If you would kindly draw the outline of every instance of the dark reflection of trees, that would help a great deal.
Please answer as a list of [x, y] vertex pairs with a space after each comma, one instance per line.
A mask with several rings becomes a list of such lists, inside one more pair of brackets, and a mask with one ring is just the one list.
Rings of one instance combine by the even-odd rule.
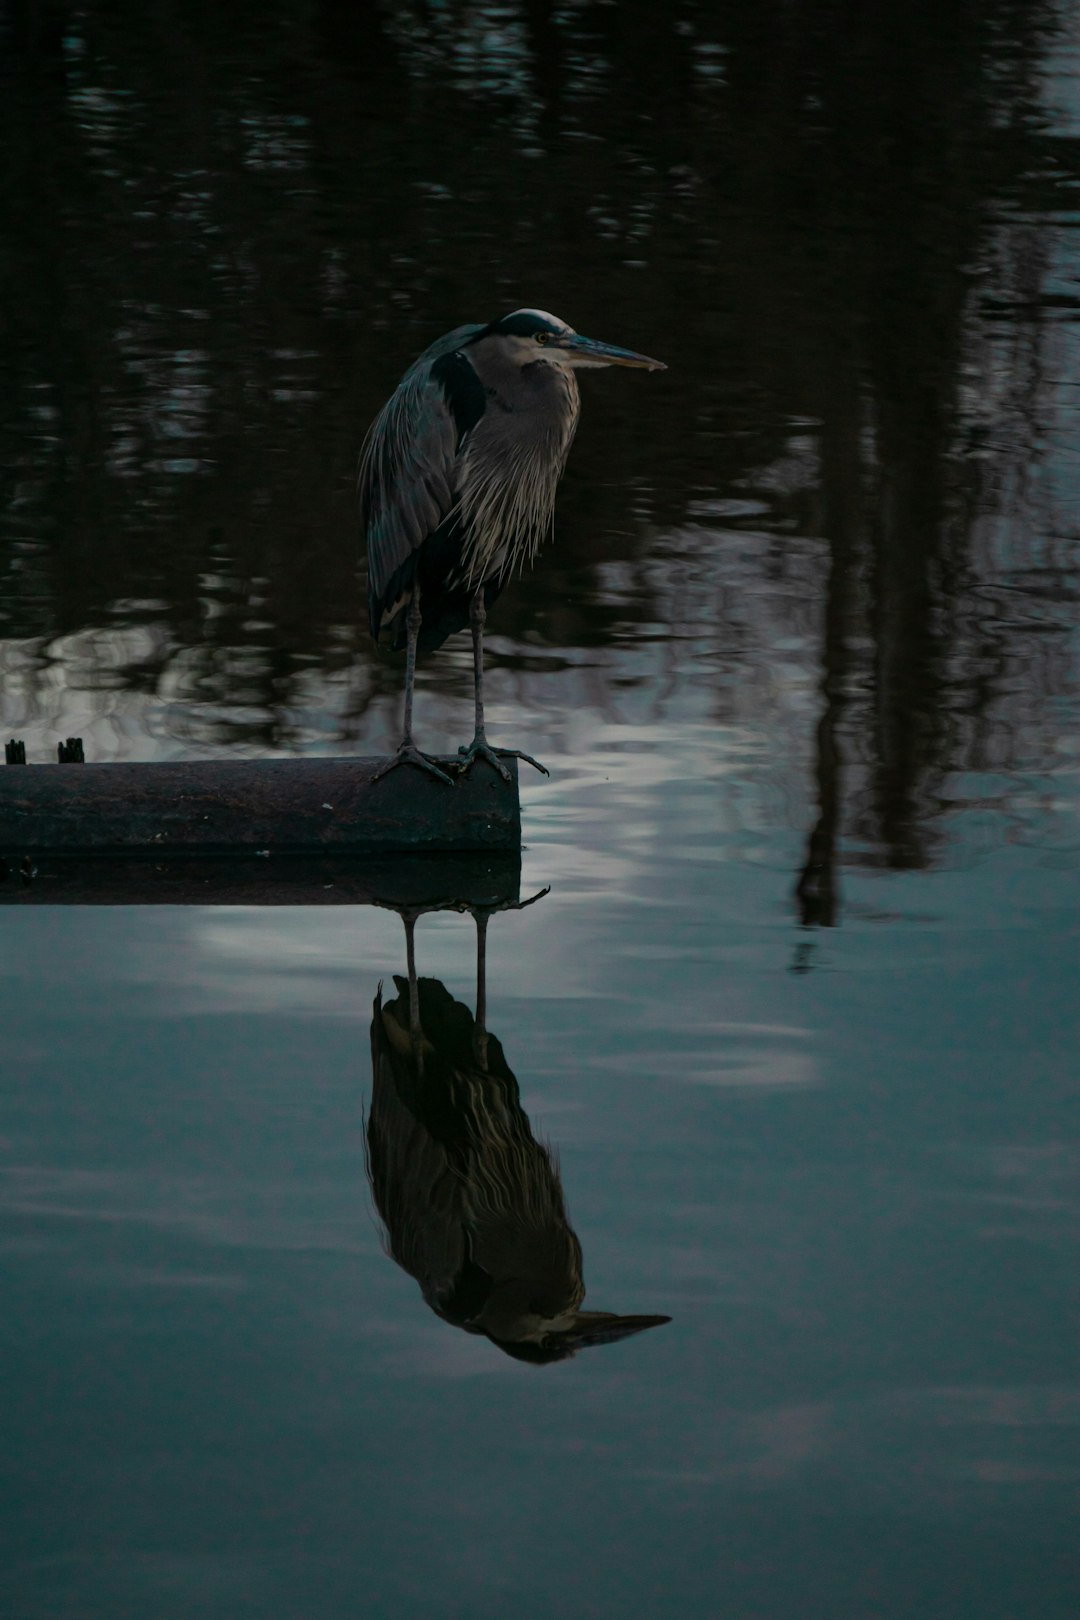
[[415, 913], [406, 911], [407, 977], [395, 976], [396, 996], [385, 1000], [381, 984], [375, 1000], [371, 1029], [373, 1086], [366, 1138], [369, 1180], [392, 1256], [419, 1284], [427, 1305], [451, 1325], [485, 1336], [508, 1355], [540, 1365], [566, 1359], [585, 1347], [609, 1343], [670, 1321], [663, 1315], [626, 1315], [580, 1309], [585, 1295], [581, 1245], [569, 1221], [557, 1162], [548, 1148], [536, 1140], [501, 1045], [486, 1025], [486, 912], [477, 912], [477, 985], [475, 1014], [453, 998], [440, 981], [417, 976], [414, 943]]
[[[1076, 180], [1074, 153], [1045, 130], [1039, 78], [1062, 6], [969, 0], [748, 0], [500, 5], [201, 5], [6, 1], [0, 126], [5, 184], [0, 264], [9, 330], [0, 425], [6, 519], [0, 534], [0, 634], [43, 648], [81, 628], [153, 624], [154, 640], [112, 675], [134, 689], [180, 693], [194, 726], [205, 703], [221, 739], [284, 744], [309, 677], [348, 679], [351, 726], [399, 677], [374, 659], [359, 624], [352, 481], [361, 429], [407, 359], [442, 328], [525, 299], [559, 309], [585, 328], [664, 355], [672, 369], [650, 394], [595, 378], [561, 507], [562, 545], [500, 603], [497, 626], [510, 662], [529, 667], [529, 646], [587, 649], [681, 612], [650, 559], [649, 534], [682, 521], [698, 497], [764, 490], [783, 568], [789, 536], [817, 537], [822, 658], [815, 823], [800, 891], [814, 921], [834, 916], [836, 851], [905, 868], [932, 858], [946, 775], [1008, 747], [999, 717], [1011, 669], [1024, 663], [1034, 707], [1060, 677], [1015, 616], [994, 618], [980, 525], [1027, 510], [1017, 477], [1045, 426], [1045, 217]], [[741, 592], [740, 647], [720, 605], [716, 660], [767, 659], [755, 593]], [[1024, 546], [1023, 590], [1055, 600], [1075, 586], [1071, 558], [1049, 564]], [[813, 443], [813, 474], [791, 490], [777, 481], [797, 422]], [[616, 560], [634, 569], [635, 589], [613, 600], [603, 570]], [[724, 589], [716, 562], [700, 591]]]
[[[870, 641], [860, 739], [870, 763], [854, 829], [861, 843], [894, 867], [923, 866], [930, 854], [936, 798], [946, 772], [957, 767], [956, 710], [987, 695], [965, 691], [954, 680], [962, 595], [972, 567], [972, 533], [977, 515], [994, 501], [984, 463], [965, 458], [971, 434], [962, 399], [978, 342], [971, 295], [973, 272], [995, 252], [990, 210], [1003, 182], [1014, 184], [1028, 146], [1021, 121], [1035, 90], [1034, 61], [1049, 14], [1002, 7], [992, 20], [983, 8], [880, 6], [866, 10], [831, 8], [831, 22], [850, 22], [849, 49], [838, 53], [828, 30], [809, 31], [800, 70], [804, 93], [814, 84], [819, 100], [818, 150], [828, 177], [838, 241], [849, 264], [838, 267], [835, 253], [823, 257], [835, 296], [822, 296], [835, 353], [821, 410], [823, 523], [831, 551], [823, 626], [822, 709], [817, 738], [818, 816], [797, 890], [802, 921], [831, 924], [836, 916], [835, 856], [842, 804], [843, 717], [857, 664], [850, 646], [856, 628]], [[995, 427], [1035, 430], [1040, 404], [1035, 398], [1031, 415]], [[869, 597], [856, 621], [857, 578], [865, 571]], [[994, 47], [1010, 37], [1015, 54], [1000, 59]]]

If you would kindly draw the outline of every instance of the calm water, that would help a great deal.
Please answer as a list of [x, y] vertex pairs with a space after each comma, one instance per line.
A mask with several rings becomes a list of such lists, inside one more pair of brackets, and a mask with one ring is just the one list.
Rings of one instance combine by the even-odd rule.
[[[40, 761], [76, 733], [93, 759], [383, 751], [397, 736], [402, 668], [373, 654], [364, 631], [352, 483], [362, 429], [411, 356], [446, 327], [529, 303], [669, 361], [665, 375], [591, 375], [552, 548], [491, 615], [488, 729], [552, 768], [524, 783], [526, 908], [488, 925], [486, 1065], [514, 1127], [553, 1147], [592, 1308], [672, 1321], [537, 1367], [437, 1316], [403, 1264], [405, 1225], [379, 1222], [368, 1178], [384, 1103], [373, 1096], [372, 1002], [407, 970], [401, 918], [371, 907], [1, 907], [5, 1612], [20, 1620], [555, 1616], [573, 1620], [1072, 1620], [1080, 1608], [1078, 900], [1080, 896], [1080, 14], [1069, 4], [586, 4], [62, 5], [1, 9], [0, 725]], [[421, 745], [455, 746], [471, 732], [468, 647], [453, 643], [421, 669], [416, 710]], [[440, 913], [416, 926], [417, 969], [474, 1010], [474, 922]], [[404, 1208], [437, 1143], [461, 1137], [461, 1111], [413, 1138], [390, 1189]]]

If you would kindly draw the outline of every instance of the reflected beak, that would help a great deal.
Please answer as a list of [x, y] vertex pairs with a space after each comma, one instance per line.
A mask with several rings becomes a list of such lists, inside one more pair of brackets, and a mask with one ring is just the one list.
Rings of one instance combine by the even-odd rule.
[[668, 369], [664, 363], [634, 351], [572, 333], [567, 335], [558, 342], [557, 347], [562, 350], [573, 365], [580, 367], [617, 366], [655, 371]]
[[613, 1313], [583, 1311], [578, 1313], [574, 1325], [564, 1336], [567, 1343], [572, 1345], [575, 1350], [589, 1346], [610, 1343], [650, 1328], [668, 1323], [672, 1319], [665, 1315], [631, 1315], [621, 1316]]

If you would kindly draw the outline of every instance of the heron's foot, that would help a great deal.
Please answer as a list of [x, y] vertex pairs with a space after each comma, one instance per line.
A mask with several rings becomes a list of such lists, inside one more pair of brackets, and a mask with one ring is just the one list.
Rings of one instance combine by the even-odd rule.
[[412, 764], [429, 773], [447, 785], [453, 785], [452, 778], [431, 759], [420, 751], [409, 738], [402, 742], [394, 756], [378, 769], [371, 781], [377, 781], [392, 770], [404, 764]]
[[478, 734], [468, 747], [463, 746], [459, 748], [459, 774], [465, 774], [479, 757], [486, 760], [506, 782], [511, 781], [511, 771], [501, 762], [509, 757], [525, 761], [545, 775], [550, 775], [543, 765], [531, 756], [518, 750], [506, 749], [492, 749], [482, 734]]

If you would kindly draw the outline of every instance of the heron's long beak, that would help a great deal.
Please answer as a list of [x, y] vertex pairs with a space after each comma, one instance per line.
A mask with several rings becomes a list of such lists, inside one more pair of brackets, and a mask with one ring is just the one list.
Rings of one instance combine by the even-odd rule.
[[610, 365], [654, 371], [667, 369], [665, 363], [631, 350], [588, 338], [576, 333], [570, 333], [560, 339], [556, 346], [565, 351], [572, 364], [583, 367]]

